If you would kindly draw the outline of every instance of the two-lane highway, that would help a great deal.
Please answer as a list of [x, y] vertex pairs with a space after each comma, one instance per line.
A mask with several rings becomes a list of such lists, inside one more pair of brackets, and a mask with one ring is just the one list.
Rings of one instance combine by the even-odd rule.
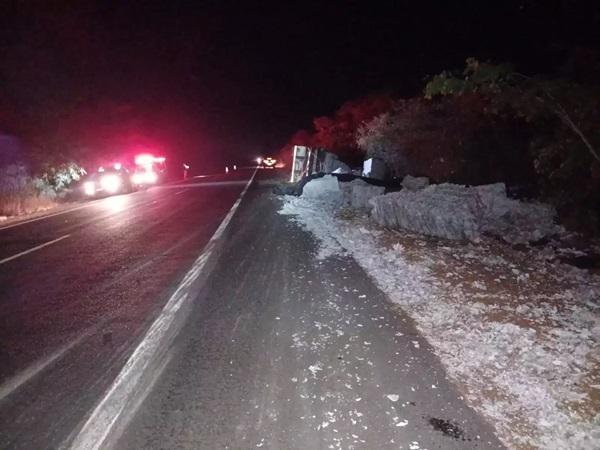
[[248, 169], [224, 176], [202, 178], [91, 202], [63, 212], [0, 227], [0, 448], [58, 448], [80, 424], [115, 378], [134, 348], [234, 204], [254, 172]]
[[276, 171], [264, 171], [249, 189], [256, 172], [238, 172], [101, 200], [71, 211], [0, 230], [0, 310], [0, 449], [104, 450], [109, 449], [368, 449], [504, 449], [489, 425], [470, 408], [446, 376], [442, 365], [407, 315], [388, 304], [385, 296], [350, 257], [318, 259], [315, 239], [286, 216], [278, 215], [279, 201], [267, 188]]

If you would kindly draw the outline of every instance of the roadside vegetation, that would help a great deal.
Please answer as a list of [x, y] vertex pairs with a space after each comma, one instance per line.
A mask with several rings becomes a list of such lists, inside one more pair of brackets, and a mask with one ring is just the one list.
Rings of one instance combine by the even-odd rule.
[[[300, 196], [285, 196], [281, 212], [315, 235], [320, 245], [315, 258], [352, 256], [388, 297], [411, 317], [470, 406], [489, 419], [508, 449], [598, 449], [599, 410], [598, 305], [600, 286], [597, 239], [600, 229], [600, 55], [577, 51], [555, 75], [525, 75], [509, 64], [496, 64], [468, 58], [463, 69], [444, 71], [428, 79], [420, 95], [405, 99], [382, 94], [346, 103], [330, 117], [314, 119], [314, 129], [297, 132], [289, 143], [327, 149], [357, 165], [366, 157], [383, 159], [392, 178], [402, 179], [403, 191], [382, 193], [383, 188], [357, 180], [350, 182], [330, 175], [307, 182]], [[555, 225], [554, 208], [567, 231]], [[471, 238], [465, 232], [472, 224], [477, 231]]]
[[31, 175], [26, 166], [20, 162], [0, 167], [0, 217], [8, 217], [39, 212], [56, 206], [58, 201], [65, 198], [68, 192], [68, 187], [71, 183], [80, 179], [85, 172], [81, 167], [74, 163], [65, 163], [55, 166], [49, 166], [35, 175]]
[[432, 77], [425, 85], [422, 94], [411, 98], [397, 98], [390, 94], [379, 94], [345, 103], [330, 117], [315, 118], [313, 130], [301, 130], [294, 135], [284, 150], [295, 144], [325, 148], [338, 154], [350, 163], [357, 164], [365, 157], [375, 157], [386, 161], [391, 176], [400, 178], [406, 175], [426, 176], [436, 183], [448, 182], [471, 185], [505, 181], [510, 194], [516, 197], [542, 200], [556, 207], [562, 223], [568, 228], [596, 235], [600, 232], [600, 90], [600, 55], [580, 50], [573, 53], [555, 75], [528, 75], [520, 73], [511, 64], [495, 64], [468, 58], [463, 69], [444, 71]]

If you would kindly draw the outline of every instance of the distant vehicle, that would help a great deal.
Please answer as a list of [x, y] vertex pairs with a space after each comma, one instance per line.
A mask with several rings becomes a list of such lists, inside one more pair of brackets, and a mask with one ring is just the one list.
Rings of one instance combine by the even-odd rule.
[[157, 173], [150, 168], [144, 167], [136, 167], [131, 177], [131, 181], [132, 185], [138, 188], [148, 187], [157, 183], [159, 178]]
[[263, 166], [266, 168], [274, 168], [277, 162], [277, 160], [271, 157], [268, 157], [262, 160], [262, 162]]
[[165, 157], [155, 157], [149, 154], [140, 154], [135, 159], [135, 167], [132, 175], [131, 176], [131, 184], [136, 188], [145, 188], [162, 182], [166, 172], [166, 168]]
[[108, 168], [101, 167], [95, 172], [90, 174], [83, 182], [83, 191], [86, 196], [91, 197], [107, 196], [132, 192], [134, 190], [131, 181], [129, 171], [120, 164], [116, 164]]

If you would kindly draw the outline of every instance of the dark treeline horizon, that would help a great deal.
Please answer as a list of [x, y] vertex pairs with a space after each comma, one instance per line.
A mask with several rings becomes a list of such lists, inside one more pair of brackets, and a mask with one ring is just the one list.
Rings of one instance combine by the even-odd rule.
[[599, 8], [591, 1], [423, 2], [262, 2], [244, 3], [229, 1], [181, 2], [85, 1], [71, 2], [5, 1], [0, 8], [0, 132], [14, 133], [26, 140], [45, 142], [59, 132], [66, 138], [53, 148], [71, 144], [70, 140], [93, 147], [97, 153], [138, 141], [150, 142], [182, 158], [223, 162], [248, 159], [279, 149], [294, 131], [310, 126], [313, 117], [331, 114], [343, 102], [374, 92], [388, 92], [401, 96], [418, 95], [428, 77], [445, 69], [460, 68], [468, 56], [499, 62], [510, 61], [525, 73], [557, 73], [576, 47], [598, 50]]

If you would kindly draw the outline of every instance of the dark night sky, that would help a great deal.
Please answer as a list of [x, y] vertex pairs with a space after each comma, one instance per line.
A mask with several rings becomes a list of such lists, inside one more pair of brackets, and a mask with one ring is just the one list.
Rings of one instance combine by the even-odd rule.
[[220, 161], [244, 154], [251, 156], [277, 150], [296, 129], [309, 126], [313, 117], [332, 113], [342, 102], [374, 91], [389, 90], [401, 95], [413, 95], [422, 89], [425, 77], [445, 69], [462, 67], [466, 57], [514, 62], [524, 72], [554, 71], [569, 49], [576, 45], [599, 49], [600, 11], [595, 1], [485, 1], [295, 2], [243, 2], [226, 0], [198, 2], [114, 1], [47, 2], [2, 2], [0, 13], [0, 73], [4, 97], [10, 97], [11, 116], [18, 117], [24, 109], [45, 107], [39, 98], [49, 97], [48, 91], [60, 92], [51, 99], [60, 106], [61, 98], [76, 95], [82, 105], [110, 102], [128, 105], [151, 125], [141, 129], [183, 154], [219, 155]]

